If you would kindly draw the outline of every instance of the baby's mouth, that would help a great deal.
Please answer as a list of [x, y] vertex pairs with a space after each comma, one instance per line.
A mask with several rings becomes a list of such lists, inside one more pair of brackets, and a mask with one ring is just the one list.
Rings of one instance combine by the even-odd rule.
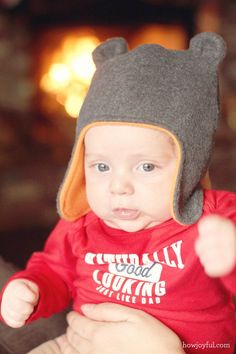
[[135, 209], [117, 208], [115, 209], [113, 209], [112, 212], [115, 217], [121, 220], [134, 220], [138, 217], [139, 213], [139, 211]]

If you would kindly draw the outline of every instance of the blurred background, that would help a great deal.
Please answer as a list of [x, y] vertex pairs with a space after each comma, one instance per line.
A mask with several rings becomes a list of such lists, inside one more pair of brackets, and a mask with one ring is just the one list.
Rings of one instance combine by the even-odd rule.
[[216, 143], [210, 170], [213, 187], [219, 189], [226, 189], [236, 192], [236, 0], [204, 0], [200, 1], [182, 0], [165, 1], [159, 0], [8, 0], [0, 0], [0, 231], [1, 253], [6, 259], [22, 267], [32, 251], [41, 248], [46, 238], [58, 219], [56, 208], [56, 197], [59, 186], [63, 178], [73, 144], [76, 119], [95, 68], [91, 60], [91, 52], [102, 41], [113, 36], [125, 36], [131, 49], [141, 43], [159, 43], [171, 49], [183, 49], [187, 47], [190, 38], [196, 33], [203, 31], [214, 31], [222, 35], [228, 46], [228, 54], [221, 68], [221, 82], [222, 116], [216, 138]]

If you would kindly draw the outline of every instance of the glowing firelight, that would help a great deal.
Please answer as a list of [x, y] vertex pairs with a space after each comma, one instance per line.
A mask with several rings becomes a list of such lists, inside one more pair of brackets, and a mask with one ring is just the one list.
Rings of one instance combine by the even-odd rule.
[[92, 36], [77, 38], [70, 36], [65, 38], [59, 51], [57, 50], [52, 57], [52, 61], [46, 73], [42, 77], [40, 83], [41, 89], [48, 93], [54, 94], [57, 102], [63, 105], [68, 115], [76, 118], [79, 112], [88, 88], [90, 82], [95, 70], [95, 66], [92, 59], [91, 54], [92, 52], [99, 43], [99, 41], [96, 37]]

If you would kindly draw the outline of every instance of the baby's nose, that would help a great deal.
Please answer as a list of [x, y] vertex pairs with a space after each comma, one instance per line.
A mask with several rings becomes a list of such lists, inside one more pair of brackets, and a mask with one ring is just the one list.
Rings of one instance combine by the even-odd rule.
[[130, 195], [128, 194], [133, 194], [134, 190], [132, 183], [129, 179], [121, 176], [117, 176], [117, 177], [112, 178], [110, 185], [110, 192], [113, 194], [118, 194], [120, 195], [125, 194]]

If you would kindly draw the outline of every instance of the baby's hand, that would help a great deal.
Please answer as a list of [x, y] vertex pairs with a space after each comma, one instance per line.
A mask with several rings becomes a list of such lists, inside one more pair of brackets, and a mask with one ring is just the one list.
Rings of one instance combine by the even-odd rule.
[[236, 263], [236, 228], [233, 222], [230, 220], [217, 215], [211, 215], [202, 219], [198, 224], [199, 236], [195, 244], [195, 248], [196, 252], [199, 257], [200, 261], [204, 268], [206, 273], [207, 274], [212, 277], [219, 277], [224, 276], [230, 273], [233, 269]]
[[13, 328], [17, 328], [23, 326], [30, 315], [33, 311], [38, 302], [39, 296], [39, 290], [37, 285], [31, 281], [24, 279], [17, 279], [10, 282], [3, 293], [1, 307], [1, 314], [6, 323]]

